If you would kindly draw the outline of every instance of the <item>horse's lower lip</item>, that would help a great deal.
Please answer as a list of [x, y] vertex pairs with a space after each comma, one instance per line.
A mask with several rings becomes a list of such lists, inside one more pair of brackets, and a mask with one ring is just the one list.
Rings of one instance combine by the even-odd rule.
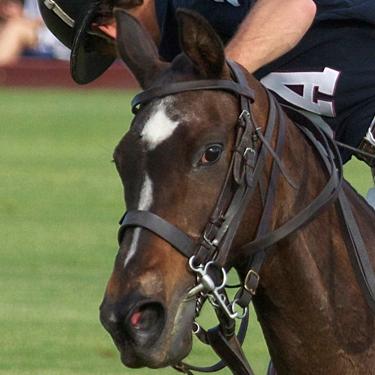
[[121, 361], [122, 362], [124, 366], [131, 368], [140, 368], [145, 366], [141, 360], [140, 358], [135, 355], [129, 355], [129, 351], [125, 349], [120, 349]]
[[146, 352], [138, 348], [136, 349], [130, 345], [127, 345], [120, 348], [118, 347], [123, 365], [130, 368], [139, 368], [143, 367], [154, 368], [154, 369], [168, 366], [170, 364], [165, 356], [160, 356], [159, 358], [155, 354], [148, 356]]

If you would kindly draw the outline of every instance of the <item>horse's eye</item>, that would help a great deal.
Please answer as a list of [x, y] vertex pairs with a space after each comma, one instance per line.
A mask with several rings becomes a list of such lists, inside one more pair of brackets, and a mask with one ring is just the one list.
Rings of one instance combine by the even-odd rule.
[[200, 165], [205, 165], [212, 164], [219, 160], [220, 157], [223, 149], [222, 145], [217, 144], [215, 145], [210, 145], [205, 151], [200, 160]]

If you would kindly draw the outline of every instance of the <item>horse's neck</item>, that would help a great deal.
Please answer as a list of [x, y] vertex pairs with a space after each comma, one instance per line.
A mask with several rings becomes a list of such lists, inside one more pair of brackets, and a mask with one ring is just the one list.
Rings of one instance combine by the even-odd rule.
[[[270, 351], [280, 374], [340, 374], [375, 373], [374, 324], [373, 316], [366, 303], [359, 288], [349, 260], [338, 213], [333, 204], [302, 230], [279, 243], [261, 273], [262, 279], [260, 288], [254, 302]], [[287, 148], [285, 152], [288, 170], [294, 171], [294, 177], [301, 183], [299, 191], [292, 190], [285, 182], [280, 181], [284, 188], [280, 190], [277, 202], [282, 202], [282, 207], [277, 214], [277, 226], [305, 206], [316, 194], [317, 189], [321, 189], [326, 178], [317, 159], [306, 151], [307, 145], [304, 140], [297, 141], [296, 137], [302, 137], [293, 129], [289, 129]], [[375, 255], [375, 246], [369, 242], [373, 234], [364, 240], [370, 245], [370, 251]], [[352, 201], [358, 199], [352, 192], [349, 197]], [[374, 370], [368, 372], [370, 360]], [[361, 366], [368, 371], [361, 372]]]

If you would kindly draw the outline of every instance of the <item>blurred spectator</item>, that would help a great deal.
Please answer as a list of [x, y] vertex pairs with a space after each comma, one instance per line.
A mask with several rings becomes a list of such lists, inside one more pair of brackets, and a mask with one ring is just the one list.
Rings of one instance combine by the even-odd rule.
[[37, 20], [31, 20], [25, 17], [23, 13], [23, 3], [19, 0], [0, 0], [0, 66], [10, 64], [16, 61], [25, 48], [31, 48], [36, 46], [37, 42], [37, 34], [41, 23]]
[[49, 57], [58, 59], [69, 60], [70, 56], [70, 50], [61, 43], [48, 29], [43, 22], [40, 14], [37, 0], [24, 0], [24, 10], [25, 16], [31, 19], [37, 20], [41, 25], [38, 30], [38, 42], [36, 48], [26, 51], [27, 55], [42, 56]]
[[69, 59], [69, 50], [60, 43], [47, 29], [42, 22], [39, 13], [36, 0], [25, 0], [25, 5], [23, 0], [0, 0], [0, 66], [8, 65], [17, 61], [22, 54], [50, 58]]

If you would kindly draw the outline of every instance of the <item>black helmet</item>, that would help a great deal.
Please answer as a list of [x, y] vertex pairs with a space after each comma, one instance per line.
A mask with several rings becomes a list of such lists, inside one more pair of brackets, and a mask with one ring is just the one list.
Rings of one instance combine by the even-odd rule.
[[91, 24], [97, 16], [100, 5], [100, 1], [96, 0], [38, 0], [39, 6], [43, 20], [52, 33], [64, 44], [71, 49], [71, 57], [70, 62], [72, 78], [79, 84], [89, 83], [101, 75], [112, 63], [116, 56], [113, 42], [97, 34], [93, 33], [90, 29]]

